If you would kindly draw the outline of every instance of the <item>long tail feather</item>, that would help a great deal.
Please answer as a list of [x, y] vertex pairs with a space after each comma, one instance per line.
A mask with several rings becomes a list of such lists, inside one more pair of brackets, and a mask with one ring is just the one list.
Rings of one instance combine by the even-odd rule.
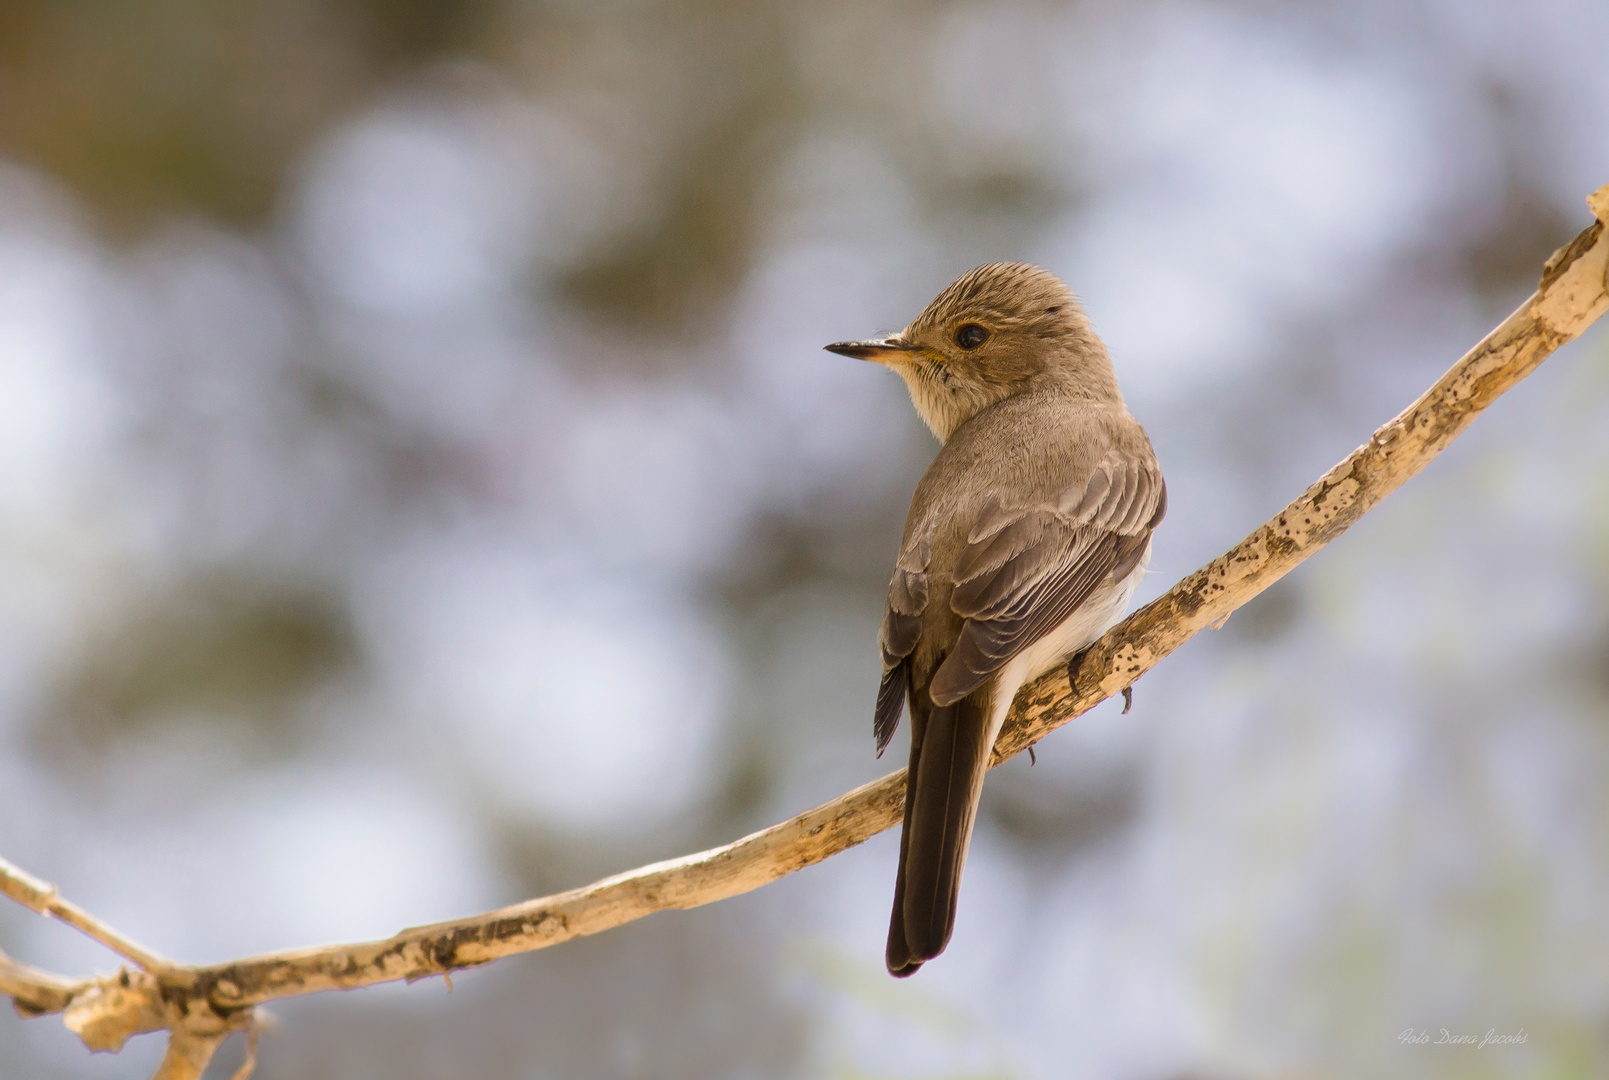
[[919, 739], [913, 738], [898, 875], [886, 957], [890, 974], [905, 977], [945, 949], [952, 933], [960, 881], [988, 759], [988, 693], [980, 692], [947, 706], [931, 707]]

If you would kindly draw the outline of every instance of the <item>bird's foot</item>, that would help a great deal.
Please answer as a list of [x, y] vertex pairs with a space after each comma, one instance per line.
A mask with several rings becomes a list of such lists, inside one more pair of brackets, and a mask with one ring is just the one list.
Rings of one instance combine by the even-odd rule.
[[1083, 650], [1069, 658], [1066, 668], [1070, 691], [1076, 696], [1077, 692], [1076, 679], [1085, 655]]
[[[1074, 695], [1078, 693], [1076, 682], [1077, 676], [1086, 652], [1081, 651], [1069, 658], [1066, 666], [1069, 688]], [[1132, 707], [1132, 686], [1122, 688], [1121, 693], [1125, 703], [1121, 715], [1127, 715]]]

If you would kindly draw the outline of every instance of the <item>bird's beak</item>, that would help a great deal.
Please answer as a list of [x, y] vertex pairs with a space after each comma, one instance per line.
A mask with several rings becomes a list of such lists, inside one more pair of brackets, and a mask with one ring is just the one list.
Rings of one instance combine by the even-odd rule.
[[823, 347], [828, 351], [845, 356], [886, 364], [900, 354], [912, 351], [913, 347], [896, 334], [888, 338], [839, 342]]

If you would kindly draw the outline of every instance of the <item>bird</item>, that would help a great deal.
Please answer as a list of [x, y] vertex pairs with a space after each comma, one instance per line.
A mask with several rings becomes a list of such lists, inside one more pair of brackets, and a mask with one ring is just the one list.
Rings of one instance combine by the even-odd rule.
[[902, 332], [824, 346], [829, 352], [886, 365], [904, 380], [918, 415], [942, 445], [913, 494], [879, 632], [882, 672], [872, 724], [878, 757], [884, 752], [909, 704], [910, 755], [898, 866], [885, 960], [889, 974], [905, 978], [946, 949], [954, 927], [960, 881], [992, 748], [1019, 687], [1071, 660], [1121, 619], [1149, 563], [1152, 535], [1166, 512], [1166, 487], [1149, 437], [1125, 406], [1108, 352], [1070, 288], [1051, 272], [1025, 262], [978, 266], [951, 283]]

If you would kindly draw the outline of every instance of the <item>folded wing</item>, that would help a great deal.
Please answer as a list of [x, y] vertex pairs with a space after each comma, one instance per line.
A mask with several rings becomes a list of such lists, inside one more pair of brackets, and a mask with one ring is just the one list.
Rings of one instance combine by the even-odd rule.
[[980, 513], [957, 565], [950, 606], [965, 619], [960, 636], [929, 685], [929, 696], [938, 707], [960, 700], [1006, 663], [1069, 618], [1103, 582], [1127, 577], [1142, 556], [1151, 534], [1165, 513], [1165, 486], [1153, 460], [1112, 450], [1099, 463], [1082, 489], [1065, 493], [1056, 504], [1014, 508], [991, 503]]

